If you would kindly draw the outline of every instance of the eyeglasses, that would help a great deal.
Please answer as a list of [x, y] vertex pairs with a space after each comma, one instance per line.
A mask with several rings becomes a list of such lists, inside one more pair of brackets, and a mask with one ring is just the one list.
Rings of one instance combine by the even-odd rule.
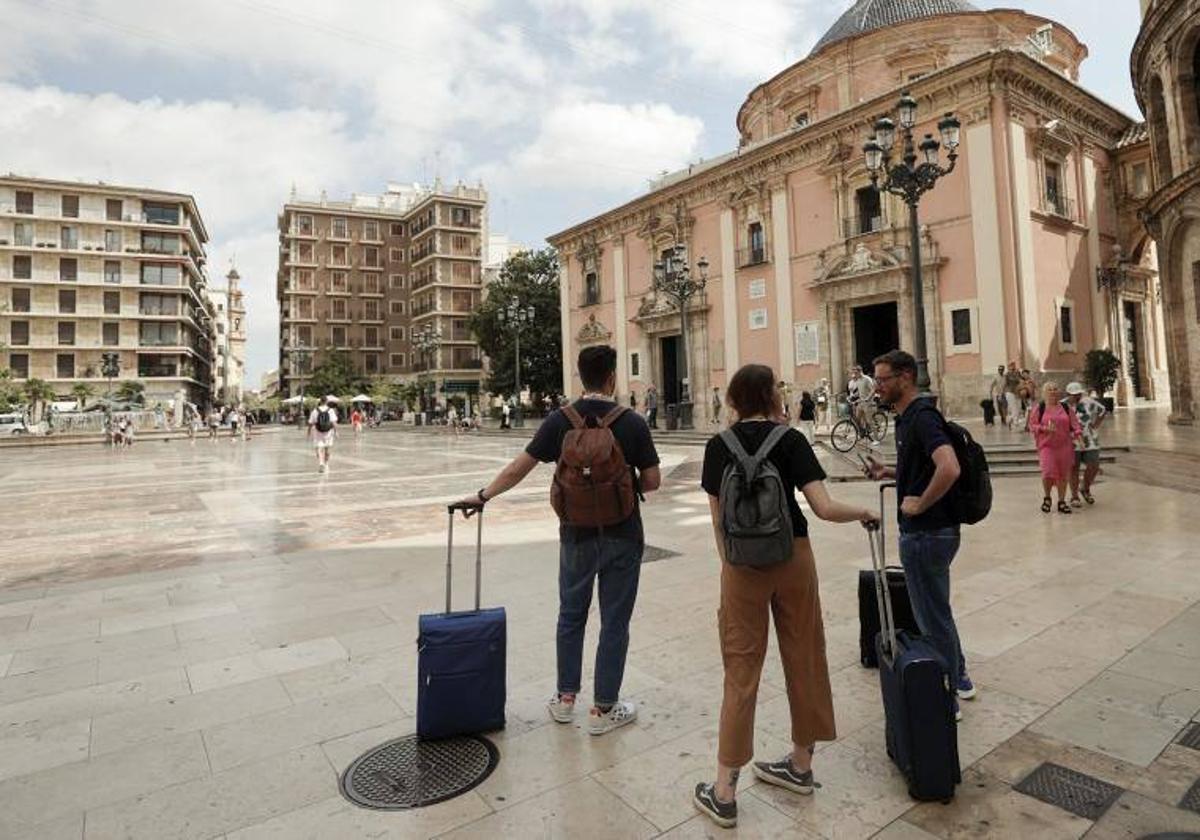
[[876, 383], [885, 382], [899, 377], [899, 374], [893, 374], [889, 375], [881, 376], [877, 375], [875, 378]]

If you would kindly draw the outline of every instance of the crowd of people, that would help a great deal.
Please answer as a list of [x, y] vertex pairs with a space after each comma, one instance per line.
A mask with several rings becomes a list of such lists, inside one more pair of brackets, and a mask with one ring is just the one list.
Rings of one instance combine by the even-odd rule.
[[[828, 522], [876, 524], [880, 513], [833, 499], [825, 483], [826, 476], [807, 437], [789, 424], [785, 393], [769, 367], [750, 363], [732, 375], [720, 407], [729, 413], [727, 424], [706, 445], [700, 485], [708, 495], [716, 556], [721, 561], [719, 627], [725, 674], [714, 776], [695, 785], [693, 805], [719, 825], [737, 825], [736, 793], [742, 767], [753, 760], [754, 718], [760, 676], [768, 646], [769, 619], [774, 619], [790, 713], [792, 750], [775, 760], [753, 762], [753, 774], [762, 781], [805, 796], [815, 791], [814, 758], [817, 743], [837, 738], [814, 553], [806, 518], [795, 496], [803, 495], [810, 513]], [[548, 415], [527, 447], [487, 484], [457, 504], [469, 516], [520, 483], [541, 462], [557, 463], [551, 502], [560, 519], [559, 604], [557, 631], [557, 688], [547, 702], [548, 717], [561, 724], [573, 722], [580, 702], [584, 638], [594, 590], [598, 591], [600, 629], [586, 731], [598, 737], [637, 720], [638, 706], [621, 694], [644, 545], [640, 500], [661, 486], [659, 460], [651, 433], [654, 390], [647, 390], [646, 416], [615, 401], [616, 351], [600, 345], [579, 352], [578, 369], [585, 391], [580, 399]], [[874, 480], [896, 480], [901, 561], [908, 575], [910, 596], [921, 631], [949, 664], [957, 701], [977, 695], [966, 670], [949, 597], [950, 570], [961, 535], [946, 498], [959, 475], [959, 464], [936, 406], [917, 391], [915, 362], [910, 354], [894, 351], [875, 360], [873, 386], [898, 414], [897, 435], [904, 442], [892, 467], [872, 458], [866, 469]], [[731, 521], [743, 507], [736, 494], [748, 485], [730, 479], [749, 462], [770, 465], [781, 489], [774, 499], [781, 510], [769, 532], [742, 539]], [[607, 434], [621, 457], [606, 477], [613, 492], [598, 493], [576, 474], [584, 434]], [[816, 423], [819, 394], [800, 399], [799, 421]]]

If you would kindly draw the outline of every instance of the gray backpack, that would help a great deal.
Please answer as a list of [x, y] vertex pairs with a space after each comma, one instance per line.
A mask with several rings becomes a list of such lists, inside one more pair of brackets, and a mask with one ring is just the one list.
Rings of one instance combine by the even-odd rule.
[[719, 508], [727, 562], [739, 566], [766, 567], [787, 561], [792, 557], [793, 539], [792, 523], [787, 501], [788, 490], [776, 466], [767, 459], [771, 451], [789, 430], [789, 426], [780, 424], [773, 428], [755, 454], [748, 455], [734, 431], [730, 428], [719, 434], [734, 458], [725, 468], [720, 488]]

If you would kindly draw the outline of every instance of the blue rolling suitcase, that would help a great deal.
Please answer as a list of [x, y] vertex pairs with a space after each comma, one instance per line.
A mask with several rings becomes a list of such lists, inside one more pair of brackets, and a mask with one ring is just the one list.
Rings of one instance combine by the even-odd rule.
[[482, 510], [475, 513], [479, 520], [477, 532], [475, 610], [451, 612], [453, 532], [455, 512], [464, 508], [451, 504], [446, 574], [446, 610], [442, 613], [424, 614], [419, 617], [417, 732], [420, 739], [435, 739], [494, 731], [505, 727], [506, 675], [506, 614], [503, 608], [480, 609], [482, 529]]
[[907, 779], [909, 795], [918, 800], [947, 802], [953, 798], [956, 786], [961, 780], [953, 696], [948, 665], [940, 654], [920, 636], [896, 630], [890, 595], [884, 579], [886, 565], [885, 556], [883, 493], [895, 484], [881, 485], [881, 511], [880, 526], [868, 528], [881, 630], [876, 640], [882, 699], [885, 712], [887, 753]]

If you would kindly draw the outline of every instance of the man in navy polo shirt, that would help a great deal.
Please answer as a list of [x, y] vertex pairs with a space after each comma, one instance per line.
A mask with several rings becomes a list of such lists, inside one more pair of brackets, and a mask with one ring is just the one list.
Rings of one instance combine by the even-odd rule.
[[[966, 670], [959, 637], [950, 602], [950, 568], [960, 544], [960, 526], [952, 514], [946, 495], [960, 476], [961, 469], [942, 416], [931, 399], [921, 394], [916, 385], [916, 361], [909, 353], [895, 349], [874, 360], [875, 381], [882, 402], [891, 405], [896, 414], [897, 460], [893, 469], [872, 458], [867, 472], [874, 479], [894, 478], [897, 484], [900, 557], [913, 610], [922, 634], [939, 650], [949, 667], [958, 698], [973, 699], [977, 694]], [[956, 716], [961, 718], [956, 699]]]

